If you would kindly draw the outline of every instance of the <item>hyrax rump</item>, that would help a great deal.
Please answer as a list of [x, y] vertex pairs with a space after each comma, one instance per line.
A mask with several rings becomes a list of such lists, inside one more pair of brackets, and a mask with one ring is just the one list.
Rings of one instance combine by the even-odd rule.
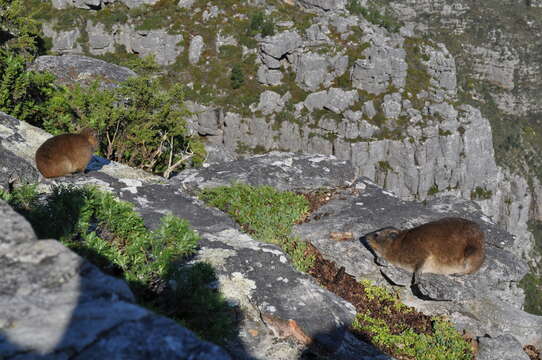
[[45, 141], [37, 150], [35, 156], [36, 166], [44, 177], [49, 178], [58, 177], [77, 172], [83, 172], [90, 161], [93, 153], [97, 149], [98, 143], [97, 134], [95, 130], [88, 128], [84, 128], [79, 134], [64, 134], [52, 137]]
[[477, 223], [461, 218], [449, 217], [421, 225], [414, 228], [401, 231], [392, 227], [383, 229], [367, 235], [365, 240], [377, 253], [391, 263], [404, 269], [414, 272], [414, 277], [420, 273], [453, 274], [469, 274], [478, 270], [482, 264], [485, 256], [484, 241], [484, 235]]

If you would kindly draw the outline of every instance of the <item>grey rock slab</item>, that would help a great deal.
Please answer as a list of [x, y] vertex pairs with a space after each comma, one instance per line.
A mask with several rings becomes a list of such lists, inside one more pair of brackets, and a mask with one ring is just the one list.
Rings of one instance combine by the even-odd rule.
[[281, 190], [291, 190], [314, 189], [345, 186], [355, 179], [354, 171], [348, 161], [337, 161], [333, 156], [311, 155], [302, 155], [289, 153], [272, 152], [268, 154], [216, 165], [208, 169], [183, 171], [169, 181], [187, 189], [199, 189], [230, 185], [234, 180], [252, 185], [269, 185]]
[[0, 139], [0, 187], [7, 191], [11, 185], [30, 184], [36, 183], [40, 176], [34, 165], [30, 162], [22, 159], [9, 150], [3, 147]]
[[119, 359], [130, 353], [130, 359], [147, 359], [150, 353], [157, 359], [183, 358], [220, 359], [229, 359], [228, 355], [217, 346], [198, 340], [196, 336], [169, 319], [164, 318], [132, 303], [135, 298], [125, 282], [104, 274], [92, 265], [55, 240], [37, 240], [29, 224], [5, 203], [0, 200], [0, 225], [3, 230], [0, 234], [0, 268], [2, 275], [0, 286], [0, 355], [3, 359], [68, 358], [86, 358], [101, 351], [109, 354], [108, 358]]
[[294, 31], [284, 31], [284, 32], [277, 34], [273, 36], [269, 36], [263, 39], [260, 43], [260, 51], [276, 59], [279, 59], [288, 54], [292, 52], [302, 45], [302, 39], [298, 33]]
[[269, 90], [266, 90], [260, 94], [260, 99], [256, 109], [262, 112], [262, 114], [267, 115], [277, 112], [283, 109], [284, 103], [281, 99], [281, 95], [277, 93]]
[[388, 87], [391, 84], [397, 88], [403, 88], [405, 84], [407, 70], [406, 53], [402, 47], [397, 48], [383, 45], [381, 46], [373, 45], [364, 51], [365, 59], [356, 60], [351, 70], [351, 78], [353, 87], [375, 94], [383, 93]]
[[117, 0], [119, 1], [126, 5], [127, 7], [132, 8], [138, 7], [145, 4], [152, 5], [159, 1], [157, 0]]
[[154, 55], [156, 63], [160, 65], [170, 65], [176, 61], [177, 57], [182, 53], [184, 49], [181, 43], [183, 36], [179, 34], [169, 34], [165, 29], [147, 30], [137, 30], [131, 25], [126, 25], [117, 30], [116, 39], [117, 43], [125, 46], [128, 52], [132, 52], [138, 54], [141, 58], [150, 55]]
[[346, 4], [346, 0], [296, 0], [295, 2], [300, 6], [304, 8], [321, 11], [327, 11], [340, 10], [345, 8]]
[[223, 131], [222, 129], [223, 123], [223, 113], [222, 109], [215, 107], [211, 107], [198, 104], [191, 101], [186, 101], [185, 104], [187, 108], [191, 113], [191, 119], [189, 122], [189, 126], [193, 127], [198, 134], [202, 136], [215, 136], [222, 135]]
[[493, 360], [497, 359], [502, 360], [529, 360], [530, 358], [525, 352], [520, 342], [511, 335], [502, 335], [494, 338], [488, 337], [482, 337], [478, 339], [479, 345], [479, 350], [477, 356], [477, 360]]
[[328, 98], [326, 103], [324, 107], [336, 113], [341, 113], [357, 102], [359, 98], [357, 90], [345, 91], [339, 88], [330, 88], [327, 93]]
[[191, 39], [190, 44], [188, 51], [188, 55], [189, 63], [193, 65], [198, 63], [203, 50], [205, 43], [204, 45], [203, 37], [200, 35], [196, 35]]
[[53, 42], [51, 50], [57, 53], [64, 54], [80, 54], [84, 52], [81, 46], [77, 41], [80, 37], [81, 33], [79, 29], [75, 29], [60, 31], [56, 31], [53, 24], [44, 23], [42, 27], [43, 32], [45, 36], [53, 39]]
[[108, 32], [104, 24], [100, 23], [95, 23], [91, 20], [87, 20], [86, 30], [88, 37], [89, 52], [94, 55], [102, 55], [108, 53], [115, 53], [115, 39], [112, 33]]
[[102, 60], [79, 55], [73, 55], [53, 56], [48, 55], [38, 57], [32, 65], [31, 69], [38, 71], [47, 71], [52, 73], [57, 77], [57, 81], [62, 84], [68, 84], [79, 83], [87, 85], [98, 79], [103, 87], [111, 87], [118, 83], [126, 80], [131, 77], [135, 77], [137, 74], [128, 68], [108, 63]]
[[260, 83], [272, 86], [280, 85], [283, 77], [282, 71], [277, 69], [269, 69], [266, 65], [261, 65], [258, 69], [257, 74], [257, 78]]
[[[330, 293], [314, 282], [310, 276], [295, 271], [289, 264], [286, 256], [277, 246], [258, 242], [236, 230], [229, 229], [218, 233], [203, 235], [202, 246], [208, 249], [235, 250], [235, 256], [227, 257], [222, 264], [214, 264], [218, 271], [219, 276], [228, 276], [249, 285], [244, 294], [250, 303], [255, 304], [259, 313], [268, 326], [278, 334], [288, 331], [291, 327], [288, 321], [294, 320], [302, 333], [294, 333], [294, 337], [301, 341], [305, 338], [313, 340], [320, 346], [331, 352], [335, 352], [340, 345], [347, 329], [355, 317], [355, 310], [352, 305]], [[226, 297], [232, 291], [224, 291]]]

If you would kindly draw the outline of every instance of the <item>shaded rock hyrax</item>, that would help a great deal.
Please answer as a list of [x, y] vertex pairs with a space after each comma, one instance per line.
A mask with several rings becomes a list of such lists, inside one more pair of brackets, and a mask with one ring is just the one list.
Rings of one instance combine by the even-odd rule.
[[469, 274], [478, 270], [483, 263], [485, 254], [484, 245], [484, 234], [476, 223], [466, 219], [453, 217], [449, 217], [421, 225], [411, 229], [401, 230], [391, 227], [385, 228], [365, 236], [366, 241], [376, 253], [391, 263], [404, 269], [414, 272], [414, 283], [417, 274], [424, 273], [449, 274]]
[[52, 137], [45, 141], [37, 150], [35, 155], [35, 159], [37, 167], [43, 176], [47, 178], [58, 177], [77, 172], [83, 172], [90, 161], [93, 153], [98, 147], [97, 133], [94, 129], [86, 128], [77, 134], [64, 134]]

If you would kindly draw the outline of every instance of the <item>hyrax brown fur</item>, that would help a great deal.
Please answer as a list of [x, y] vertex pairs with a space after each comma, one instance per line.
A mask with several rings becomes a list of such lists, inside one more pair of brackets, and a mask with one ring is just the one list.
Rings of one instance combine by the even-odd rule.
[[52, 137], [45, 141], [37, 150], [35, 156], [36, 166], [44, 177], [49, 178], [58, 177], [77, 172], [83, 172], [90, 161], [93, 153], [97, 149], [98, 143], [97, 134], [95, 130], [88, 128], [84, 128], [79, 134], [64, 134]]
[[476, 223], [466, 219], [453, 217], [449, 217], [421, 225], [414, 228], [401, 231], [392, 227], [383, 229], [367, 235], [365, 240], [377, 253], [391, 263], [409, 271], [414, 271], [414, 282], [416, 274], [423, 273], [450, 274], [470, 274], [478, 270], [482, 264], [485, 256], [484, 239], [484, 234]]

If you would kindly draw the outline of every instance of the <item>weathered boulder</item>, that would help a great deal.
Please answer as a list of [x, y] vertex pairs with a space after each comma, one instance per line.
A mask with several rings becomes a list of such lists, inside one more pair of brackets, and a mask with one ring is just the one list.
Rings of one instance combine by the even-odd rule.
[[273, 152], [265, 155], [256, 156], [228, 163], [221, 164], [205, 169], [191, 169], [184, 171], [169, 180], [173, 183], [178, 183], [183, 189], [202, 189], [228, 185], [235, 181], [243, 182], [253, 185], [268, 185], [281, 190], [294, 190], [343, 187], [350, 184], [356, 177], [349, 163], [345, 161], [338, 161], [334, 157], [307, 155], [294, 155], [290, 153]]
[[483, 337], [479, 339], [479, 351], [477, 357], [478, 360], [492, 360], [496, 359], [503, 360], [530, 360], [529, 356], [521, 349], [521, 346], [515, 338], [509, 335], [503, 335], [495, 338]]
[[[0, 152], [3, 156], [0, 156], [0, 189], [7, 191], [12, 185], [16, 185], [32, 183], [36, 183], [39, 178], [39, 173], [31, 162], [23, 160], [12, 152], [3, 147], [0, 141]], [[3, 113], [0, 113], [0, 117], [2, 117]]]
[[101, 60], [79, 55], [74, 55], [52, 56], [47, 55], [38, 57], [30, 68], [37, 71], [48, 71], [55, 75], [59, 84], [70, 85], [76, 83], [88, 85], [97, 80], [104, 87], [112, 87], [116, 84], [136, 76], [135, 72], [127, 68], [112, 64]]
[[4, 359], [68, 358], [87, 359], [104, 356], [115, 359], [147, 359], [151, 356], [157, 359], [185, 358], [204, 359], [230, 359], [226, 352], [215, 345], [201, 341], [192, 333], [169, 319], [157, 315], [143, 308], [133, 304], [134, 298], [125, 282], [106, 275], [55, 240], [37, 240], [31, 226], [4, 202], [0, 200], [0, 224], [3, 230], [0, 236], [0, 267], [3, 279], [0, 285], [0, 356]]
[[131, 25], [124, 25], [118, 29], [115, 38], [117, 44], [124, 45], [127, 51], [133, 53], [137, 54], [142, 57], [153, 55], [157, 64], [162, 65], [169, 65], [174, 63], [183, 50], [181, 43], [184, 37], [180, 34], [169, 34], [165, 29], [147, 30], [137, 30]]
[[53, 45], [51, 49], [53, 52], [61, 54], [80, 54], [84, 51], [81, 46], [77, 41], [79, 39], [81, 34], [79, 29], [62, 30], [58, 31], [54, 30], [54, 24], [45, 23], [42, 27], [43, 32], [45, 36], [53, 39]]
[[296, 0], [295, 2], [302, 7], [313, 10], [324, 11], [337, 10], [344, 9], [346, 5], [346, 0]]
[[188, 57], [190, 64], [196, 64], [198, 63], [204, 47], [204, 43], [203, 38], [201, 35], [196, 35], [191, 39], [190, 44], [188, 51]]

